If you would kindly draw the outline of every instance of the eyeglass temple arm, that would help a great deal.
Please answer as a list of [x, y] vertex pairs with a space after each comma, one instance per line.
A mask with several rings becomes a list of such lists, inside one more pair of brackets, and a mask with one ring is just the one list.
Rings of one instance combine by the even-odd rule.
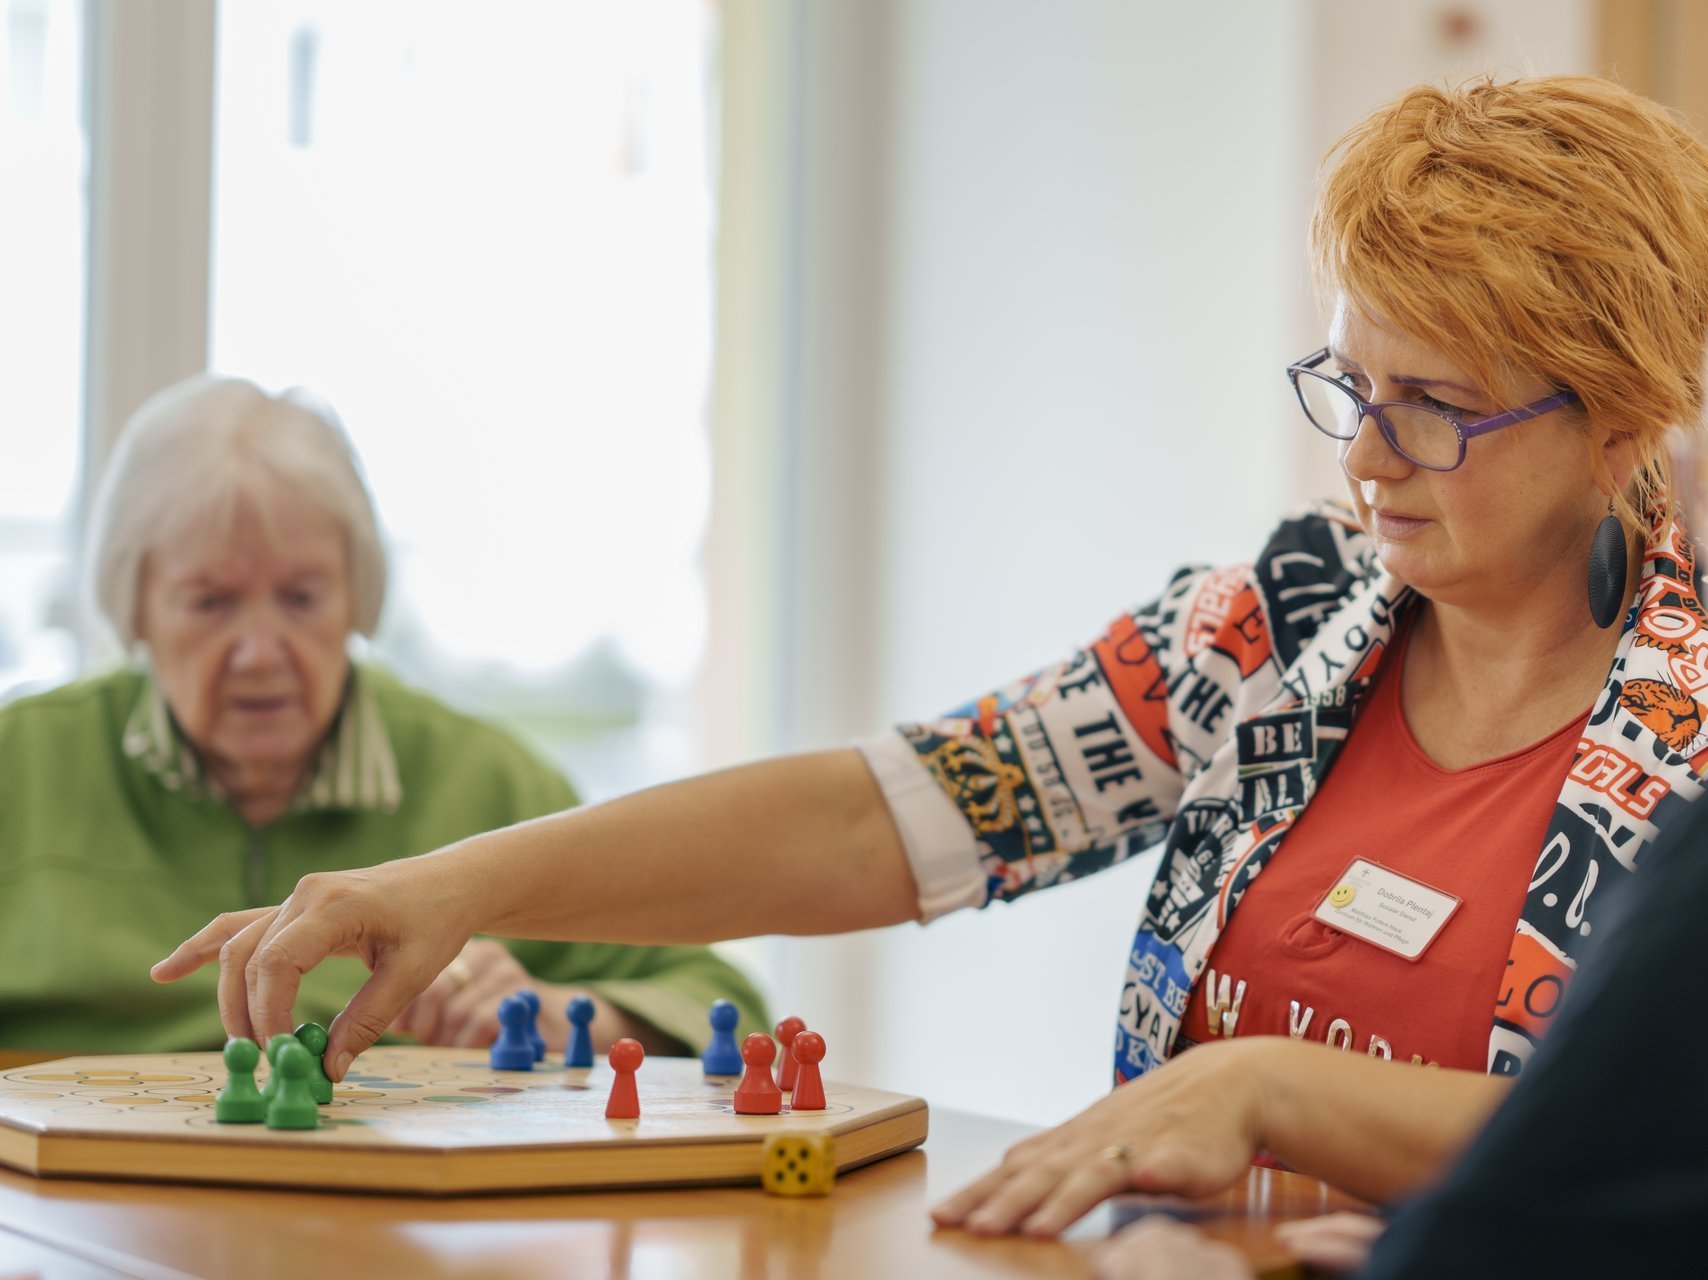
[[1462, 435], [1467, 439], [1551, 412], [1556, 409], [1577, 403], [1578, 397], [1568, 390], [1529, 405], [1507, 411], [1473, 423], [1460, 423]]
[[1288, 372], [1295, 370], [1314, 371], [1316, 366], [1324, 362], [1330, 355], [1329, 349], [1325, 346], [1314, 353], [1288, 366]]
[[[1461, 435], [1467, 439], [1551, 412], [1579, 401], [1574, 392], [1565, 391], [1532, 404], [1511, 410], [1471, 423], [1460, 423]], [[1289, 366], [1287, 372], [1302, 371], [1312, 372], [1330, 356], [1330, 350], [1326, 346], [1309, 356]]]

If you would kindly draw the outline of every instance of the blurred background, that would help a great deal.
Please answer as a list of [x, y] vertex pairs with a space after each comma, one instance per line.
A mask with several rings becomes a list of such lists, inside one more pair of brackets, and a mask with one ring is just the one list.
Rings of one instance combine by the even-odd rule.
[[[594, 799], [761, 754], [837, 744], [952, 705], [1073, 650], [1186, 562], [1247, 560], [1286, 507], [1338, 487], [1332, 452], [1291, 404], [1281, 370], [1323, 341], [1302, 252], [1314, 174], [1324, 150], [1360, 115], [1414, 82], [1489, 73], [1608, 73], [1701, 121], [1708, 113], [1708, 5], [1691, 0], [1229, 0], [1213, 5], [1083, 0], [0, 0], [0, 698], [120, 659], [80, 600], [79, 524], [117, 427], [154, 390], [202, 368], [320, 392], [339, 410], [364, 457], [394, 559], [394, 588], [376, 650], [411, 680], [528, 735]], [[1007, 907], [840, 940], [756, 939], [732, 945], [774, 1001], [827, 1035], [831, 1076], [921, 1094], [937, 1104], [1046, 1123], [1080, 1108], [1106, 1089], [1122, 967], [1154, 858]]]

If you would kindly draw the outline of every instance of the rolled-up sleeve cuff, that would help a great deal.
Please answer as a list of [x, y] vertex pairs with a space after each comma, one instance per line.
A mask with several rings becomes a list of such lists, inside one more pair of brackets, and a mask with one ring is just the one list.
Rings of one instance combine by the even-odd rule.
[[855, 742], [878, 783], [902, 839], [917, 887], [921, 923], [927, 922], [960, 908], [984, 906], [987, 896], [986, 876], [981, 866], [977, 839], [968, 823], [904, 737], [892, 732]]

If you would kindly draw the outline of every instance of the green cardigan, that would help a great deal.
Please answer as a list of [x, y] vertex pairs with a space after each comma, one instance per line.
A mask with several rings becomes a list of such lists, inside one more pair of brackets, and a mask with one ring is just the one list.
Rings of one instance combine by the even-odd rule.
[[[359, 667], [347, 702], [384, 727], [380, 748], [396, 761], [385, 798], [340, 796], [303, 804], [264, 829], [252, 829], [231, 809], [144, 751], [137, 727], [158, 699], [149, 677], [131, 670], [102, 675], [0, 707], [0, 1047], [82, 1052], [164, 1052], [216, 1047], [225, 1041], [216, 1006], [214, 966], [169, 987], [152, 983], [148, 968], [219, 913], [284, 900], [303, 874], [369, 865], [430, 850], [478, 832], [570, 807], [577, 799], [562, 776], [511, 737], [369, 667]], [[721, 996], [738, 1004], [744, 1031], [766, 1028], [763, 1002], [746, 977], [704, 948], [517, 941], [508, 944], [526, 969], [542, 980], [577, 984], [697, 1049], [708, 1041], [707, 1005]], [[300, 1020], [329, 1021], [367, 975], [359, 960], [334, 958], [305, 976], [295, 1011]]]

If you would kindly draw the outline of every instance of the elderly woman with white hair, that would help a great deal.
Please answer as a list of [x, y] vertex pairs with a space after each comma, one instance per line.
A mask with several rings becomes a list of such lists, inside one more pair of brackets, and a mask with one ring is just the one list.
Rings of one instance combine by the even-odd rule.
[[[516, 740], [349, 656], [352, 634], [372, 635], [384, 603], [387, 569], [374, 511], [350, 443], [330, 412], [293, 392], [274, 398], [248, 382], [199, 376], [157, 394], [128, 422], [104, 476], [86, 543], [96, 604], [137, 663], [0, 707], [0, 1045], [54, 1051], [169, 1051], [222, 1043], [213, 979], [166, 990], [149, 981], [149, 964], [212, 914], [279, 900], [307, 873], [365, 867], [575, 805], [566, 779]], [[431, 1043], [477, 1045], [497, 1034], [496, 1004], [522, 986], [539, 992], [547, 1044], [564, 1044], [567, 1000], [581, 993], [594, 999], [596, 1046], [630, 1034], [657, 1048], [704, 1042], [710, 1001], [731, 998], [755, 1029], [766, 1021], [758, 995], [741, 974], [704, 948], [473, 940], [391, 1029]], [[319, 970], [297, 1006], [304, 1017], [328, 1022], [363, 981], [363, 966], [350, 959]]]

